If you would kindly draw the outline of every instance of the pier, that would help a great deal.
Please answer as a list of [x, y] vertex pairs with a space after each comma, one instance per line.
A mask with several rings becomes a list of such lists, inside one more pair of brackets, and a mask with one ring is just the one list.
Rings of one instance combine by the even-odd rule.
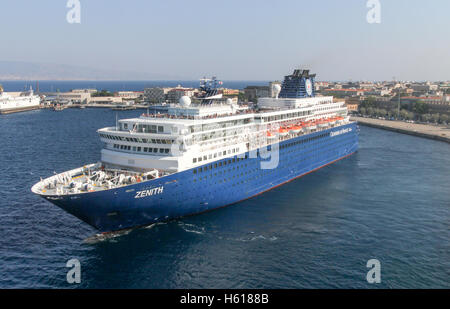
[[21, 112], [35, 110], [40, 108], [40, 106], [29, 106], [27, 107], [13, 108], [1, 110], [0, 113], [1, 114], [9, 114]]
[[351, 117], [351, 120], [357, 121], [359, 124], [371, 127], [383, 129], [405, 134], [417, 136], [446, 142], [450, 144], [450, 127], [442, 125], [421, 124], [415, 123], [410, 123], [402, 121], [395, 121], [378, 119], [359, 117]]

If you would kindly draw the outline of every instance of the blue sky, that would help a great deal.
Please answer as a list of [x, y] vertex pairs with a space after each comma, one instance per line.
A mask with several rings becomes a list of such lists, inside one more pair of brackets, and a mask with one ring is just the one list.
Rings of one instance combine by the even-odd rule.
[[256, 0], [190, 1], [166, 0], [162, 1], [142, 0], [81, 0], [81, 24], [69, 24], [66, 20], [66, 0], [0, 0], [1, 14], [0, 23], [1, 31], [0, 60], [39, 62], [87, 66], [95, 68], [145, 72], [166, 73], [186, 79], [196, 79], [202, 76], [215, 74], [225, 80], [265, 80], [280, 79], [295, 67], [301, 65], [310, 67], [323, 80], [389, 80], [394, 77], [405, 80], [450, 80], [450, 0], [381, 0], [381, 24], [370, 24], [366, 22], [367, 0], [316, 0], [312, 1], [294, 0], [276, 1]]

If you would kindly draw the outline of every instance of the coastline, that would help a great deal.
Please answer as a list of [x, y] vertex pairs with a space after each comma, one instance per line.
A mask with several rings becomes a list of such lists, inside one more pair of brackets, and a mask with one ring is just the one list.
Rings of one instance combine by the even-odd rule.
[[362, 125], [396, 132], [410, 135], [432, 139], [450, 143], [450, 127], [439, 125], [433, 125], [410, 123], [399, 121], [384, 120], [378, 119], [359, 117], [352, 116], [350, 120], [356, 121]]

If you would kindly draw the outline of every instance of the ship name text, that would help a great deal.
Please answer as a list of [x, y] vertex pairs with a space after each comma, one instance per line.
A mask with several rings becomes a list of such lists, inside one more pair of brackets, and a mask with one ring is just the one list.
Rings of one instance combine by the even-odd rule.
[[345, 128], [347, 129], [343, 129], [338, 131], [330, 132], [330, 135], [331, 137], [347, 133], [351, 132], [353, 130], [350, 128]]
[[163, 192], [164, 187], [162, 186], [154, 188], [147, 190], [137, 191], [135, 197], [133, 198], [142, 198], [155, 195], [162, 194]]

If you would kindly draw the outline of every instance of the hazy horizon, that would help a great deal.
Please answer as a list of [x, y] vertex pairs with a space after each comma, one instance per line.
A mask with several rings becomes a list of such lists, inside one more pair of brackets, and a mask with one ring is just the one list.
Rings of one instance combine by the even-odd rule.
[[[450, 81], [450, 41], [444, 38], [449, 36], [450, 22], [446, 13], [450, 11], [450, 2], [443, 0], [426, 2], [414, 0], [381, 1], [381, 24], [367, 23], [367, 0], [350, 0], [343, 2], [328, 0], [308, 1], [294, 0], [275, 2], [250, 0], [244, 1], [231, 0], [224, 2], [167, 0], [162, 2], [138, 0], [134, 1], [106, 0], [89, 1], [81, 0], [80, 23], [69, 24], [65, 18], [70, 9], [66, 7], [67, 1], [50, 1], [0, 0], [4, 14], [0, 22], [3, 42], [0, 57], [5, 66], [0, 68], [0, 80], [37, 80], [115, 80], [196, 80], [201, 77], [215, 75], [222, 80], [237, 81], [257, 81], [280, 80], [297, 67], [306, 67], [317, 74], [317, 79], [323, 81], [389, 81], [394, 79], [405, 81]], [[33, 73], [23, 65], [22, 71], [7, 64], [18, 63], [30, 63]]]

